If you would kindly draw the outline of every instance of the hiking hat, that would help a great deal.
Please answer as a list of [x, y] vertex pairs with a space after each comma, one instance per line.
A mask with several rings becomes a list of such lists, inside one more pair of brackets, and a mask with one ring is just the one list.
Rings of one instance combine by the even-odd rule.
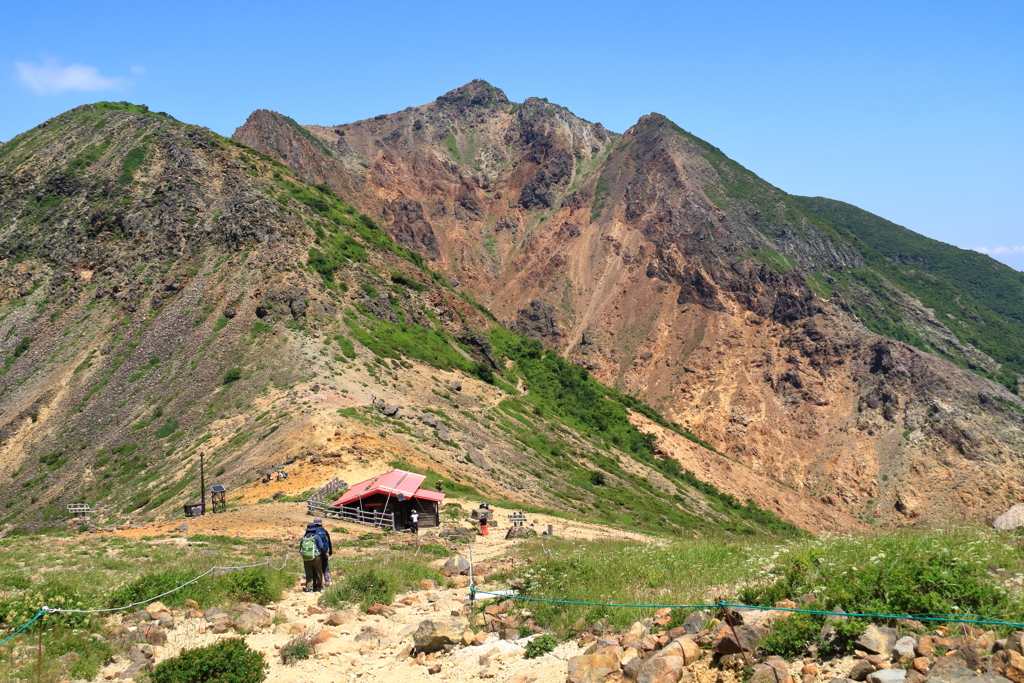
[[315, 517], [313, 521], [314, 526], [315, 525], [321, 525], [323, 524], [323, 520], [319, 517]]

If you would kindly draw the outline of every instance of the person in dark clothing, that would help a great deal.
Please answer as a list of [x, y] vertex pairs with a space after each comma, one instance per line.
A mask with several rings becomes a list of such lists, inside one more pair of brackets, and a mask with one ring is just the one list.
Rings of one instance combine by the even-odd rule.
[[330, 535], [324, 527], [322, 518], [317, 517], [312, 521], [317, 528], [316, 532], [327, 549], [320, 557], [322, 561], [322, 566], [323, 582], [324, 586], [329, 586], [331, 582], [330, 579], [329, 558], [333, 553], [333, 548]]
[[[307, 526], [299, 547], [303, 562], [306, 581], [305, 592], [321, 592], [323, 588], [323, 564], [321, 557], [326, 554], [327, 546], [317, 532], [317, 526], [311, 522]], [[311, 544], [305, 541], [311, 538]]]
[[443, 487], [442, 482], [440, 479], [435, 483], [435, 488], [437, 492], [441, 492]]
[[413, 509], [410, 515], [410, 526], [412, 534], [417, 535], [419, 527], [418, 520], [419, 518], [417, 510]]

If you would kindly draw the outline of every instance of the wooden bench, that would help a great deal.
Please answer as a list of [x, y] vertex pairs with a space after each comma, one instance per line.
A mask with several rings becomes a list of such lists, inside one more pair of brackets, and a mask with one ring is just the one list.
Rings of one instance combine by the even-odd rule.
[[515, 513], [508, 515], [509, 522], [516, 527], [524, 526], [527, 521], [527, 518], [525, 514], [520, 512]]

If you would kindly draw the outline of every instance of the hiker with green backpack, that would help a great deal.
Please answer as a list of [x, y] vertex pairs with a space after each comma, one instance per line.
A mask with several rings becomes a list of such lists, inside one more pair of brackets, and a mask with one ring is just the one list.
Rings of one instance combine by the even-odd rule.
[[323, 570], [322, 557], [327, 551], [327, 547], [318, 531], [317, 525], [311, 522], [307, 525], [304, 535], [299, 544], [299, 552], [303, 561], [306, 581], [305, 592], [321, 592], [323, 588]]

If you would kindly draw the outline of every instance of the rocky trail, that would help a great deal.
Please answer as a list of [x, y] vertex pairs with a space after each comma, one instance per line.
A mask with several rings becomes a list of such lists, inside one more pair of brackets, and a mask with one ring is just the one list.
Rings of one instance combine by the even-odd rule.
[[[918, 622], [900, 621], [896, 629], [872, 624], [857, 641], [855, 654], [829, 660], [768, 658], [757, 663], [756, 645], [772, 621], [789, 617], [784, 611], [737, 611], [733, 616], [740, 622], [735, 634], [727, 623], [701, 611], [690, 615], [682, 626], [670, 629], [671, 611], [664, 608], [620, 634], [607, 632], [599, 621], [575, 641], [563, 642], [539, 657], [526, 659], [527, 644], [543, 632], [514, 599], [485, 606], [469, 602], [466, 576], [456, 576], [458, 588], [443, 588], [430, 579], [422, 581], [420, 589], [397, 595], [391, 605], [373, 605], [365, 614], [357, 608], [334, 610], [325, 607], [320, 594], [303, 592], [302, 579], [277, 602], [266, 606], [240, 603], [231, 610], [203, 609], [193, 602], [186, 610], [170, 610], [158, 601], [131, 615], [112, 619], [107, 632], [133, 634], [144, 641], [132, 646], [126, 657], [117, 657], [95, 680], [135, 680], [159, 662], [188, 650], [241, 634], [249, 646], [264, 654], [269, 665], [268, 683], [305, 683], [325, 681], [465, 681], [492, 680], [496, 683], [527, 683], [549, 681], [588, 683], [633, 680], [643, 683], [676, 683], [682, 680], [704, 683], [849, 683], [856, 680], [871, 683], [1018, 683], [1024, 670], [1021, 652], [1023, 632], [998, 641], [994, 632], [964, 627], [962, 633], [950, 633], [944, 626], [931, 631]], [[297, 643], [309, 644], [308, 657], [285, 663], [281, 655]], [[740, 644], [756, 663], [746, 672]], [[479, 574], [484, 589], [498, 589]], [[487, 575], [501, 564], [488, 563]], [[785, 600], [777, 608], [797, 605]]]
[[[264, 654], [269, 666], [267, 682], [308, 683], [332, 681], [494, 681], [498, 683], [530, 683], [534, 681], [676, 683], [687, 680], [702, 683], [1019, 683], [1024, 680], [1024, 631], [1001, 639], [996, 632], [962, 625], [958, 630], [909, 620], [872, 624], [856, 639], [854, 653], [832, 657], [826, 654], [792, 660], [765, 656], [759, 648], [774, 624], [814, 596], [795, 596], [766, 611], [734, 609], [735, 633], [723, 615], [696, 611], [683, 620], [664, 607], [621, 632], [613, 632], [603, 620], [583, 628], [580, 636], [533, 658], [526, 658], [528, 644], [545, 633], [532, 619], [530, 603], [514, 600], [470, 601], [468, 568], [443, 557], [430, 562], [447, 577], [444, 586], [425, 578], [415, 590], [397, 594], [389, 604], [374, 604], [364, 611], [357, 606], [336, 610], [324, 603], [323, 593], [306, 593], [293, 552], [287, 566], [296, 580], [279, 601], [263, 606], [241, 602], [226, 610], [189, 601], [180, 611], [155, 602], [132, 614], [110, 617], [106, 636], [131, 646], [101, 671], [96, 680], [136, 680], [158, 663], [188, 650], [240, 635], [250, 647]], [[501, 580], [516, 563], [533, 563], [500, 524], [488, 537], [475, 536], [473, 544], [457, 544], [431, 530], [417, 536], [398, 534], [378, 549], [339, 546], [332, 560], [333, 581], [338, 582], [364, 559], [389, 552], [392, 545], [443, 544], [467, 557], [472, 546], [474, 582], [483, 592], [507, 589]], [[303, 524], [306, 520], [300, 503], [249, 506], [237, 512], [189, 521], [190, 530], [284, 540], [283, 523]], [[584, 540], [623, 536], [623, 531], [553, 518], [559, 533]], [[171, 532], [171, 537], [152, 541], [188, 544], [190, 540], [158, 525], [113, 531], [127, 537]], [[835, 623], [846, 617], [830, 617], [821, 632], [822, 644], [836, 637]], [[540, 528], [548, 518], [528, 514], [528, 522]], [[307, 657], [286, 659], [285, 654], [307, 647]], [[632, 540], [658, 541], [631, 533]], [[338, 526], [333, 538], [346, 538]], [[499, 521], [508, 511], [495, 509]]]

